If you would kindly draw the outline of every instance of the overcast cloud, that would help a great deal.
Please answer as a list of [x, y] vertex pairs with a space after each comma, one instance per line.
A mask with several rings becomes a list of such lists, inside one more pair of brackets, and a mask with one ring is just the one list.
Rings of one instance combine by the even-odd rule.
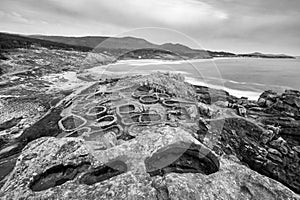
[[[104, 35], [121, 36], [130, 35], [143, 37], [155, 43], [170, 42], [184, 43], [196, 48], [202, 47], [206, 49], [231, 51], [236, 52], [248, 52], [259, 51], [267, 53], [283, 53], [295, 55], [300, 55], [300, 0], [253, 0], [249, 1], [241, 0], [0, 0], [0, 31], [30, 34], [65, 35]], [[143, 27], [156, 27], [165, 28], [158, 31], [131, 31], [134, 29]], [[182, 36], [186, 34], [189, 38]]]

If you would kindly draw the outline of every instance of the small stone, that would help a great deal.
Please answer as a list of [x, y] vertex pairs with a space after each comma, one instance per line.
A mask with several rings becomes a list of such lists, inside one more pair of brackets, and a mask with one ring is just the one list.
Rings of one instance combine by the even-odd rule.
[[279, 137], [279, 138], [270, 142], [270, 145], [273, 146], [279, 146], [287, 144], [286, 143], [286, 141], [281, 137]]
[[247, 113], [247, 112], [246, 108], [240, 105], [239, 104], [237, 110], [239, 115], [245, 117]]
[[266, 157], [268, 153], [268, 151], [267, 150], [263, 148], [259, 148], [259, 150], [258, 150], [260, 154], [262, 157]]
[[293, 150], [299, 154], [300, 152], [300, 146], [296, 146], [292, 147]]
[[283, 162], [281, 158], [278, 156], [274, 154], [270, 154], [269, 152], [268, 157], [269, 158], [274, 161], [281, 163]]
[[280, 151], [283, 155], [287, 155], [288, 153], [288, 148], [285, 146], [281, 146], [279, 150], [280, 150]]
[[15, 126], [16, 127], [11, 128], [11, 134], [15, 134], [19, 132], [20, 129], [19, 128]]
[[270, 146], [271, 146], [276, 149], [279, 150], [282, 154], [286, 155], [288, 152], [288, 148], [286, 146], [286, 142], [283, 138], [279, 137], [279, 138], [270, 142]]
[[261, 139], [264, 144], [265, 144], [273, 139], [275, 135], [274, 131], [270, 130], [267, 130], [263, 132], [261, 136]]
[[277, 156], [282, 157], [282, 155], [278, 150], [271, 148], [268, 149], [269, 154], [272, 154]]
[[25, 129], [29, 128], [31, 126], [28, 124], [26, 124], [22, 127]]

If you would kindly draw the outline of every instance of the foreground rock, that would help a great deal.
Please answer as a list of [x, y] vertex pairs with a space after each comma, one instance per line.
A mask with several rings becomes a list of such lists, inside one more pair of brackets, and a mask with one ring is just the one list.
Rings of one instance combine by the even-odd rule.
[[[215, 155], [187, 133], [179, 128], [165, 127], [150, 132], [144, 130], [141, 135], [132, 140], [125, 142], [118, 147], [99, 152], [92, 152], [89, 143], [80, 139], [72, 138], [57, 139], [53, 138], [42, 138], [30, 143], [23, 151], [17, 162], [16, 166], [8, 181], [1, 190], [1, 198], [6, 199], [89, 199], [93, 198], [102, 199], [200, 199], [251, 199], [255, 198], [262, 199], [295, 199], [300, 198], [280, 183], [259, 174], [237, 163], [221, 157], [221, 165], [218, 169], [219, 162]], [[186, 143], [197, 146], [199, 152], [206, 153], [206, 156], [187, 160], [191, 166], [206, 157], [211, 161], [202, 162], [202, 167], [212, 169], [207, 175], [203, 172], [194, 173], [183, 167], [184, 162], [178, 163], [177, 168], [184, 170], [179, 173], [166, 170], [165, 174], [152, 176], [147, 169], [145, 159], [150, 158], [161, 149], [175, 144], [179, 145]], [[164, 158], [163, 160], [156, 159], [162, 166], [175, 162], [175, 159]]]
[[[61, 106], [57, 106], [20, 136], [17, 141], [23, 145], [29, 143], [18, 158], [14, 157], [16, 165], [12, 172], [6, 170], [6, 182], [1, 189], [0, 197], [4, 199], [92, 199], [233, 199], [299, 199], [299, 177], [299, 147], [296, 140], [290, 139], [283, 134], [288, 131], [293, 139], [298, 127], [297, 114], [295, 109], [297, 102], [294, 97], [297, 93], [293, 91], [289, 100], [285, 100], [292, 108], [288, 107], [289, 116], [284, 115], [285, 103], [280, 109], [274, 106], [283, 96], [271, 93], [263, 94], [259, 102], [236, 98], [221, 90], [214, 90], [200, 86], [196, 87], [184, 82], [183, 75], [155, 73], [150, 75], [111, 79], [94, 83], [66, 98]], [[283, 118], [287, 128], [274, 123], [275, 117]], [[45, 124], [52, 125], [44, 131]], [[51, 114], [55, 114], [52, 120]]]

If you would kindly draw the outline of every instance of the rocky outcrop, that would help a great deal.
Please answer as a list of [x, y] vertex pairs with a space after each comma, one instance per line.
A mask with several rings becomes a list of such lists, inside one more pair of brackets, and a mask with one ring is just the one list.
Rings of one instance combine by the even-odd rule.
[[299, 148], [300, 140], [299, 134], [300, 132], [299, 109], [298, 105], [299, 91], [286, 90], [282, 95], [272, 91], [267, 91], [262, 94], [256, 104], [248, 100], [238, 101], [237, 104], [247, 107], [248, 118], [228, 118], [220, 122], [212, 121], [209, 123], [222, 123], [222, 129], [218, 130], [221, 134], [220, 141], [221, 150], [227, 154], [235, 154], [242, 161], [248, 164], [249, 167], [260, 173], [268, 176], [283, 183], [298, 193], [300, 192], [300, 179], [299, 181], [300, 168], [299, 164], [300, 156], [295, 150]]
[[[164, 127], [151, 132], [145, 131], [135, 139], [128, 141], [115, 148], [99, 152], [90, 151], [89, 143], [77, 138], [64, 138], [60, 139], [50, 138], [41, 138], [30, 143], [23, 151], [18, 160], [15, 168], [9, 179], [1, 190], [0, 197], [4, 199], [89, 199], [93, 198], [102, 199], [199, 199], [251, 199], [255, 198], [276, 199], [298, 199], [298, 196], [278, 182], [263, 176], [227, 158], [221, 158], [221, 163], [215, 155], [182, 129]], [[211, 169], [218, 169], [211, 174], [199, 173], [192, 171], [170, 171], [162, 175], [149, 174], [146, 165], [147, 158], [155, 156], [158, 152], [163, 151], [161, 148], [180, 144], [181, 141], [190, 142], [195, 150], [203, 152], [208, 151], [220, 167]], [[178, 160], [174, 157], [166, 158], [163, 162], [159, 159], [154, 159], [152, 163], [157, 163], [165, 166]], [[203, 162], [208, 170], [212, 163]], [[193, 159], [189, 159], [182, 163], [188, 162], [193, 163]], [[187, 148], [178, 152], [186, 152]]]
[[299, 112], [300, 106], [300, 93], [299, 91], [291, 90], [286, 90], [285, 92], [281, 94], [277, 94], [276, 92], [271, 91], [267, 91], [263, 93], [260, 97], [258, 101], [258, 104], [263, 107], [266, 107], [266, 112], [272, 114], [289, 117], [295, 118], [296, 120], [300, 120], [300, 110]]
[[[179, 75], [156, 73], [151, 75], [120, 78], [113, 81], [95, 83], [66, 99], [64, 106], [57, 106], [21, 135], [17, 142], [25, 147], [19, 157], [15, 157], [16, 163], [13, 172], [5, 171], [6, 181], [0, 192], [0, 198], [9, 199], [162, 199], [299, 199], [299, 157], [300, 146], [296, 143], [298, 124], [296, 108], [298, 95], [297, 91], [287, 91], [281, 95], [269, 91], [262, 95], [259, 102], [250, 101], [245, 98], [238, 99], [221, 90], [211, 90], [205, 87], [195, 87], [184, 82], [184, 77]], [[12, 146], [20, 152], [19, 146]], [[9, 148], [2, 152], [10, 152]], [[46, 124], [50, 125], [44, 131]]]
[[216, 120], [209, 121], [211, 126], [216, 127], [213, 124], [223, 123], [222, 130], [211, 130], [214, 131], [220, 131], [220, 136], [218, 144], [214, 147], [220, 154], [235, 155], [243, 162], [247, 164], [250, 168], [258, 172], [281, 182], [289, 187], [298, 193], [300, 192], [299, 188], [300, 184], [299, 177], [300, 171], [299, 160], [300, 162], [299, 154], [293, 150], [293, 149], [287, 142], [271, 129], [266, 129], [259, 126], [252, 122], [242, 118], [228, 118], [224, 121]]

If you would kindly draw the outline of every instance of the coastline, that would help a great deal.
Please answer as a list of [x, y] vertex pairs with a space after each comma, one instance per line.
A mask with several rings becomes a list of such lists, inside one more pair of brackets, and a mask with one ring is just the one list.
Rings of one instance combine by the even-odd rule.
[[172, 64], [194, 62], [205, 62], [219, 60], [227, 60], [246, 59], [254, 59], [271, 60], [269, 59], [276, 60], [289, 60], [299, 59], [300, 57], [290, 58], [272, 58], [254, 57], [215, 57], [211, 58], [193, 59], [171, 60], [157, 59], [131, 59], [121, 60], [117, 60], [117, 62], [111, 64], [144, 64], [145, 63], [150, 64]]
[[[158, 70], [136, 70], [135, 68], [128, 71], [120, 70], [115, 71], [108, 69], [111, 67], [118, 67], [118, 65], [126, 65], [139, 67], [143, 66], [154, 65], [171, 65], [175, 64], [175, 65], [187, 63], [191, 62], [213, 62], [214, 60], [235, 59], [240, 59], [235, 57], [231, 58], [222, 58], [204, 59], [200, 59], [181, 61], [170, 61], [153, 59], [149, 59], [135, 60], [137, 59], [129, 60], [122, 60], [115, 63], [110, 64], [106, 65], [101, 65], [97, 66], [87, 69], [87, 71], [97, 77], [103, 77], [103, 75], [114, 76], [123, 76], [137, 74], [149, 74]], [[179, 71], [170, 71], [173, 73], [180, 73], [184, 75], [188, 83], [195, 85], [210, 87], [211, 88], [224, 90], [230, 93], [230, 94], [239, 98], [246, 97], [250, 100], [257, 100], [263, 91], [240, 90], [231, 88], [221, 85], [211, 84], [190, 76], [188, 76], [190, 73], [183, 71], [177, 70]], [[244, 82], [238, 82], [230, 80], [226, 80], [230, 82], [235, 82], [235, 84], [239, 84], [244, 85]], [[160, 69], [159, 72], [167, 72], [167, 70]], [[248, 59], [254, 59], [252, 58], [245, 58]], [[253, 58], [256, 59], [258, 58]]]
[[239, 98], [243, 97], [247, 97], [249, 100], [253, 100], [257, 101], [259, 97], [263, 91], [261, 92], [247, 91], [243, 90], [239, 90], [233, 89], [223, 86], [215, 85], [203, 82], [203, 81], [198, 80], [194, 78], [186, 77], [186, 82], [191, 83], [189, 84], [200, 86], [205, 86], [214, 89], [218, 89], [226, 91], [231, 95], [232, 95]]

